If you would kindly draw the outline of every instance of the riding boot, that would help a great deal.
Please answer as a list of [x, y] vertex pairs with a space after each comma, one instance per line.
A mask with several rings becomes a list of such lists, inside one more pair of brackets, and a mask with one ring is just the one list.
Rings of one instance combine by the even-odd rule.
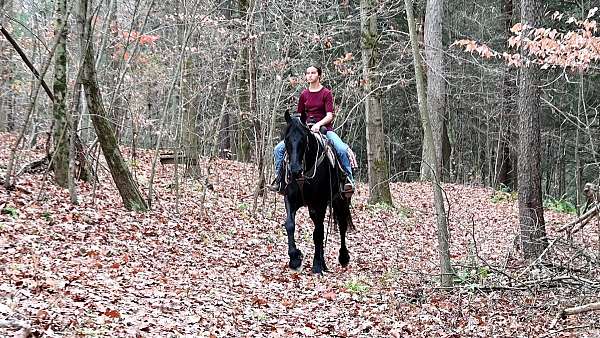
[[355, 188], [354, 187], [354, 182], [348, 177], [347, 176], [345, 182], [343, 185], [342, 194], [347, 198], [351, 197], [354, 192]]
[[347, 180], [347, 181], [344, 185], [344, 190], [345, 194], [346, 192], [353, 193], [354, 191], [354, 183], [349, 180]]
[[273, 181], [268, 187], [269, 190], [283, 195], [284, 193], [284, 186], [282, 183], [282, 181], [280, 173], [279, 172]]

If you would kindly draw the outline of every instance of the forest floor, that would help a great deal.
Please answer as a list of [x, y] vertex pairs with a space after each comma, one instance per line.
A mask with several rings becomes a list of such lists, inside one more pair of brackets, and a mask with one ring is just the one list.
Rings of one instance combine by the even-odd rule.
[[[57, 187], [44, 172], [23, 174], [18, 178], [16, 191], [0, 188], [0, 337], [24, 336], [28, 329], [33, 336], [148, 337], [576, 337], [599, 337], [599, 314], [594, 311], [555, 321], [556, 315], [566, 307], [598, 301], [599, 272], [587, 263], [579, 263], [580, 278], [567, 271], [538, 265], [530, 267], [520, 259], [514, 243], [518, 231], [517, 208], [514, 195], [500, 194], [483, 187], [443, 184], [449, 202], [452, 261], [458, 275], [456, 287], [449, 289], [438, 288], [435, 224], [432, 189], [429, 183], [391, 183], [395, 207], [367, 206], [367, 185], [359, 184], [353, 199], [352, 215], [357, 229], [349, 235], [350, 265], [346, 270], [336, 263], [340, 237], [331, 230], [326, 247], [326, 260], [331, 271], [323, 276], [311, 275], [312, 250], [312, 225], [305, 210], [299, 213], [296, 238], [305, 256], [303, 271], [289, 271], [282, 197], [269, 192], [254, 205], [255, 168], [251, 165], [220, 159], [213, 163], [210, 181], [214, 190], [205, 189], [198, 179], [184, 178], [176, 190], [174, 165], [158, 166], [154, 184], [157, 198], [151, 212], [126, 212], [108, 172], [102, 168], [96, 190], [92, 184], [78, 182], [79, 205], [70, 204], [68, 190]], [[597, 228], [589, 226], [572, 240], [580, 252], [597, 250]], [[142, 151], [134, 163], [135, 175], [143, 186], [149, 182], [152, 154]], [[556, 261], [575, 266], [582, 258], [555, 242], [550, 252]], [[556, 239], [556, 229], [575, 216], [546, 211], [545, 216], [549, 236]], [[0, 173], [3, 177], [14, 135], [0, 134]], [[41, 156], [44, 150], [20, 151], [18, 167]]]

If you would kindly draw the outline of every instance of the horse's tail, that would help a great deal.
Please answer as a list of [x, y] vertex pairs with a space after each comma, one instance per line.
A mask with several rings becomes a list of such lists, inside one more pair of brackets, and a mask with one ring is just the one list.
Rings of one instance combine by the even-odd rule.
[[336, 198], [334, 198], [332, 205], [334, 219], [339, 227], [340, 233], [344, 233], [349, 230], [354, 230], [355, 228], [352, 219], [350, 208], [350, 200], [339, 196]]

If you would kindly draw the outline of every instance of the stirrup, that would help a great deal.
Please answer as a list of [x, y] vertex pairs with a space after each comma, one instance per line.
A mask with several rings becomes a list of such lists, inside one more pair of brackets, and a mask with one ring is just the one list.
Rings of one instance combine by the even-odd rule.
[[276, 178], [267, 188], [271, 191], [273, 192], [277, 192], [279, 194], [283, 195], [284, 193], [283, 185], [282, 185], [280, 181]]
[[343, 188], [342, 193], [346, 198], [350, 198], [353, 195], [354, 191], [354, 184], [351, 182], [347, 182], [343, 184]]

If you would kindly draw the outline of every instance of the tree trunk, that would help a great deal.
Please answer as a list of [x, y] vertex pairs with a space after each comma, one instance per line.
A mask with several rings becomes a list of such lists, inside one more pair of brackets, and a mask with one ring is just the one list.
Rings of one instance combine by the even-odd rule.
[[377, 25], [376, 4], [374, 0], [361, 0], [360, 4], [361, 22], [361, 47], [364, 85], [367, 97], [365, 101], [366, 127], [367, 152], [368, 168], [369, 196], [368, 203], [373, 204], [381, 203], [392, 205], [392, 199], [389, 186], [389, 166], [387, 159], [385, 145], [385, 137], [383, 129], [383, 116], [380, 97], [379, 83], [377, 73], [378, 56], [377, 49], [378, 38]]
[[81, 0], [81, 6], [80, 11], [85, 23], [81, 28], [84, 32], [85, 39], [84, 42], [86, 45], [83, 64], [82, 82], [85, 88], [87, 104], [96, 133], [105, 158], [116, 186], [122, 198], [125, 207], [129, 210], [136, 210], [143, 211], [147, 210], [147, 205], [140, 192], [121, 154], [114, 131], [110, 123], [106, 118], [107, 114], [104, 107], [96, 76], [91, 29], [91, 23], [87, 16], [88, 0]]
[[[11, 116], [13, 94], [11, 93], [10, 88], [13, 81], [13, 68], [11, 63], [13, 51], [8, 41], [0, 37], [0, 64], [0, 91], [6, 95], [0, 95], [0, 132], [5, 131], [11, 131], [10, 125], [12, 124], [9, 117]], [[12, 0], [0, 0], [0, 12], [4, 12], [9, 16], [13, 16], [12, 11]], [[6, 16], [2, 15], [0, 18], [0, 26], [7, 28], [10, 28], [10, 22]]]
[[[107, 116], [118, 140], [119, 140], [124, 126], [118, 121], [126, 114], [124, 108], [125, 103], [123, 99], [123, 92], [119, 91], [112, 94], [112, 98], [110, 108], [107, 112]], [[112, 53], [108, 52], [106, 56], [110, 61], [109, 62], [108, 78], [112, 78], [115, 82], [119, 83], [120, 74], [124, 64], [125, 48], [129, 47], [130, 42], [124, 42], [122, 46], [123, 50], [119, 50], [118, 48], [109, 48], [108, 51], [112, 51]], [[119, 9], [117, 0], [109, 1], [109, 6], [108, 25], [113, 41], [119, 41], [122, 33], [118, 20], [117, 15]]]
[[[438, 249], [440, 264], [441, 286], [450, 286], [454, 283], [449, 251], [449, 244], [448, 240], [449, 236], [447, 221], [442, 190], [438, 180], [432, 182], [434, 190], [434, 202], [436, 210], [437, 222]], [[433, 134], [430, 125], [429, 115], [427, 111], [427, 105], [425, 89], [425, 83], [423, 78], [422, 61], [419, 52], [415, 22], [411, 0], [405, 0], [405, 4], [414, 61], [415, 75], [420, 115], [426, 140], [433, 145]], [[433, 147], [429, 148], [431, 158], [437, 163], [436, 154]], [[439, 172], [434, 172], [434, 177], [439, 178]], [[434, 166], [435, 171], [439, 170], [439, 166]]]
[[[443, 136], [445, 120], [445, 99], [446, 89], [444, 77], [444, 51], [442, 41], [443, 7], [443, 0], [427, 0], [426, 9], [424, 33], [424, 40], [425, 52], [427, 63], [427, 105], [430, 118], [436, 157], [440, 162], [445, 158], [447, 162], [448, 148], [444, 151], [444, 140], [448, 138]], [[421, 180], [432, 180], [433, 166], [438, 164], [434, 162], [428, 147], [432, 146], [427, 142], [423, 142], [423, 160], [421, 166]], [[437, 179], [442, 180], [441, 176]], [[438, 163], [442, 167], [442, 163]]]
[[[518, 189], [520, 234], [523, 253], [526, 259], [535, 259], [541, 254], [547, 245], [544, 217], [543, 212], [541, 186], [541, 174], [540, 165], [541, 161], [540, 126], [540, 102], [539, 77], [535, 64], [528, 67], [521, 67], [520, 72], [518, 104], [519, 126]], [[521, 0], [521, 22], [526, 23], [534, 27], [538, 25], [539, 11], [539, 6], [536, 0]], [[522, 54], [527, 53], [523, 49]]]
[[68, 124], [66, 104], [67, 88], [67, 67], [66, 40], [68, 29], [66, 24], [67, 16], [67, 0], [56, 0], [55, 25], [55, 35], [58, 37], [55, 55], [53, 93], [54, 94], [53, 111], [54, 124], [53, 135], [53, 155], [52, 166], [56, 183], [62, 187], [68, 187], [69, 163], [69, 141], [70, 129]]
[[[242, 62], [238, 90], [239, 111], [240, 111], [237, 135], [237, 160], [248, 163], [251, 159], [251, 141], [252, 137], [251, 132], [252, 128], [250, 112], [250, 79], [249, 68], [250, 56], [249, 45], [244, 45], [241, 50], [242, 56]], [[247, 22], [246, 36], [250, 35], [249, 21], [252, 15], [251, 11], [250, 0], [239, 0], [239, 11], [240, 15], [244, 16]], [[246, 44], [252, 43], [246, 39]]]
[[179, 84], [181, 92], [180, 98], [181, 96], [183, 110], [182, 139], [182, 143], [184, 150], [186, 160], [185, 161], [186, 165], [189, 165], [197, 160], [199, 155], [199, 138], [197, 128], [198, 111], [197, 106], [197, 99], [192, 88], [194, 87], [195, 81], [192, 75], [193, 64], [190, 55], [184, 56], [183, 67], [181, 75], [181, 80]]
[[[498, 139], [498, 143], [495, 166], [495, 177], [493, 187], [498, 188], [497, 186], [514, 187], [513, 171], [510, 149], [510, 141], [513, 135], [511, 127], [514, 116], [514, 108], [511, 103], [511, 97], [513, 93], [513, 84], [510, 79], [510, 68], [506, 67], [505, 72], [503, 76], [502, 91], [501, 117], [499, 122], [500, 128]], [[512, 0], [503, 0], [502, 9], [505, 25], [505, 32], [507, 35], [507, 40], [512, 35], [510, 29], [512, 28], [513, 8]], [[508, 42], [506, 45], [508, 49]]]
[[[184, 163], [188, 166], [198, 160], [199, 152], [200, 138], [197, 131], [199, 105], [198, 98], [194, 89], [197, 83], [195, 70], [196, 66], [192, 55], [184, 51], [182, 57], [182, 67], [180, 75], [180, 80], [178, 84], [179, 90], [179, 105], [182, 111], [181, 138], [180, 138], [185, 158]], [[183, 45], [194, 26], [189, 21], [180, 17], [177, 32], [177, 38], [180, 45]], [[177, 1], [178, 10], [181, 12], [185, 11], [185, 2]]]
[[[217, 125], [220, 134], [219, 137], [220, 142], [219, 143], [220, 148], [219, 155], [224, 158], [230, 159], [232, 148], [231, 132], [232, 124], [231, 113], [227, 106], [221, 113], [221, 124]], [[227, 1], [223, 9], [223, 15], [226, 21], [230, 21], [232, 18], [233, 7], [231, 1]], [[223, 87], [224, 97], [223, 102], [228, 104], [229, 98], [228, 96], [231, 85], [231, 81], [229, 79], [223, 83]], [[227, 53], [232, 59], [235, 52], [234, 48], [229, 48]], [[233, 63], [234, 70], [238, 63], [237, 60]]]
[[[249, 52], [249, 60], [248, 64], [249, 78], [250, 108], [250, 115], [252, 118], [255, 138], [255, 149], [257, 169], [259, 176], [257, 180], [257, 185], [255, 193], [255, 204], [258, 196], [262, 196], [264, 193], [265, 181], [266, 181], [264, 169], [265, 165], [264, 149], [266, 140], [262, 126], [258, 104], [257, 89], [258, 79], [257, 66], [258, 62], [257, 57], [257, 38], [253, 38], [250, 43]], [[253, 7], [252, 12], [253, 17], [254, 11]], [[252, 24], [254, 22], [253, 18], [251, 22]], [[254, 7], [254, 3], [256, 1], [252, 1]]]

